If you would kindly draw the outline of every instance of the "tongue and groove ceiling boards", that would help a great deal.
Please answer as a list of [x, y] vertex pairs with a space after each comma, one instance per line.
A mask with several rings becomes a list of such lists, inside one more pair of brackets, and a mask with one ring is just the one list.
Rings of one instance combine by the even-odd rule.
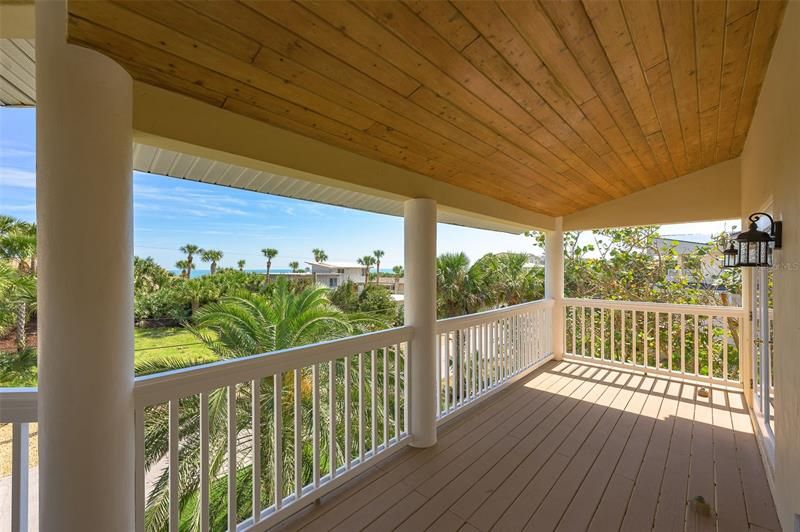
[[116, 59], [138, 80], [199, 99], [213, 105], [544, 214], [565, 215], [740, 155], [785, 6], [783, 1], [535, 1], [525, 2], [431, 1], [207, 2], [136, 1], [104, 2], [70, 0], [69, 37], [72, 42], [92, 47]]

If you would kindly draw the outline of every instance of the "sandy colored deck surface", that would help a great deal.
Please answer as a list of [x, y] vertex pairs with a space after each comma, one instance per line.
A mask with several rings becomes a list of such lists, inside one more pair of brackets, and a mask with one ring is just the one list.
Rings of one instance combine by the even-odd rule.
[[[512, 530], [630, 530], [779, 530], [779, 525], [742, 393], [713, 389], [708, 399], [697, 396], [698, 384], [645, 375], [621, 369], [564, 362], [550, 363], [466, 415], [441, 428], [437, 445], [428, 449], [405, 449], [285, 521], [278, 528], [288, 530]], [[695, 502], [701, 496], [706, 504]]]

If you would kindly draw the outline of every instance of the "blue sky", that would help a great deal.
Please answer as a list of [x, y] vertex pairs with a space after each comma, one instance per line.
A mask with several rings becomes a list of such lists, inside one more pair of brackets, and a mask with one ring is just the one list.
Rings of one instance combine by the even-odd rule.
[[[377, 248], [385, 251], [384, 263], [386, 268], [403, 262], [403, 222], [400, 218], [222, 187], [137, 172], [134, 176], [134, 229], [135, 255], [154, 257], [157, 262], [170, 269], [181, 256], [177, 247], [189, 243], [224, 251], [223, 266], [234, 266], [239, 259], [246, 259], [248, 268], [259, 269], [265, 267], [259, 249], [272, 246], [280, 251], [274, 267], [285, 268], [291, 260], [302, 262], [311, 259], [310, 249], [322, 247], [332, 261], [353, 261]], [[31, 221], [35, 221], [35, 109], [0, 108], [0, 212]], [[438, 231], [438, 252], [464, 251], [473, 261], [489, 252], [515, 251], [538, 252], [528, 237], [440, 224]], [[711, 233], [721, 231], [722, 223], [668, 225], [661, 231], [665, 234]]]

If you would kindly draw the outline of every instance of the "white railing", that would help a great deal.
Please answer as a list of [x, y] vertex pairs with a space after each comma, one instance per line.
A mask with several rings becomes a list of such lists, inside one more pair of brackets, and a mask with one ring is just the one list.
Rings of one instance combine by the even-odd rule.
[[[12, 531], [28, 531], [29, 491], [29, 474], [30, 424], [37, 422], [37, 393], [35, 388], [22, 388], [4, 389], [0, 388], [0, 425], [11, 424], [12, 428], [11, 447], [12, 451], [11, 472], [11, 494], [10, 523]], [[0, 508], [3, 514], [8, 508]]]
[[[410, 376], [412, 327], [400, 328], [137, 378], [135, 386], [136, 530], [180, 528], [187, 508], [196, 507], [199, 529], [265, 530], [409, 442], [411, 381]], [[440, 423], [518, 379], [552, 357], [552, 303], [549, 299], [437, 322], [437, 379], [440, 404], [437, 414]], [[27, 531], [28, 487], [28, 424], [36, 422], [37, 389], [0, 389], [0, 423], [13, 423], [12, 530]]]
[[302, 507], [301, 501], [317, 498], [353, 476], [376, 457], [390, 454], [408, 441], [410, 389], [408, 385], [411, 327], [404, 327], [136, 379], [136, 521], [138, 531], [162, 525], [152, 520], [160, 515], [156, 508], [167, 510], [169, 530], [179, 529], [181, 504], [188, 495], [198, 501], [200, 529], [263, 530]]
[[742, 307], [705, 306], [580, 299], [564, 299], [565, 349], [567, 357], [635, 367], [649, 372], [676, 375], [693, 380], [741, 387], [739, 336], [744, 313]]
[[550, 358], [552, 354], [551, 332], [553, 300], [541, 300], [533, 302], [465, 316], [441, 320], [437, 324], [437, 394], [439, 398], [437, 416], [440, 422], [469, 405], [521, 376]]

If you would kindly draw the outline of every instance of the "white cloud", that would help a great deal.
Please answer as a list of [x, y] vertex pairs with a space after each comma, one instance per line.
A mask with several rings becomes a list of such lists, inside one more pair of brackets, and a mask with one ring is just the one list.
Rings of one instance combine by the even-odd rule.
[[35, 188], [36, 180], [36, 175], [34, 171], [25, 170], [8, 167], [0, 167], [0, 187]]
[[4, 211], [19, 212], [26, 212], [31, 213], [35, 212], [35, 207], [36, 207], [35, 203], [26, 203], [28, 204], [7, 205], [3, 205], [0, 210]]
[[217, 215], [225, 215], [246, 216], [250, 214], [246, 210], [234, 207], [247, 204], [240, 200], [222, 195], [200, 193], [189, 191], [184, 187], [172, 187], [164, 189], [135, 183], [134, 188], [135, 208], [144, 211], [161, 211], [172, 214], [179, 213], [205, 218]]
[[0, 158], [28, 158], [32, 159], [35, 158], [35, 151], [27, 149], [22, 149], [0, 144]]

